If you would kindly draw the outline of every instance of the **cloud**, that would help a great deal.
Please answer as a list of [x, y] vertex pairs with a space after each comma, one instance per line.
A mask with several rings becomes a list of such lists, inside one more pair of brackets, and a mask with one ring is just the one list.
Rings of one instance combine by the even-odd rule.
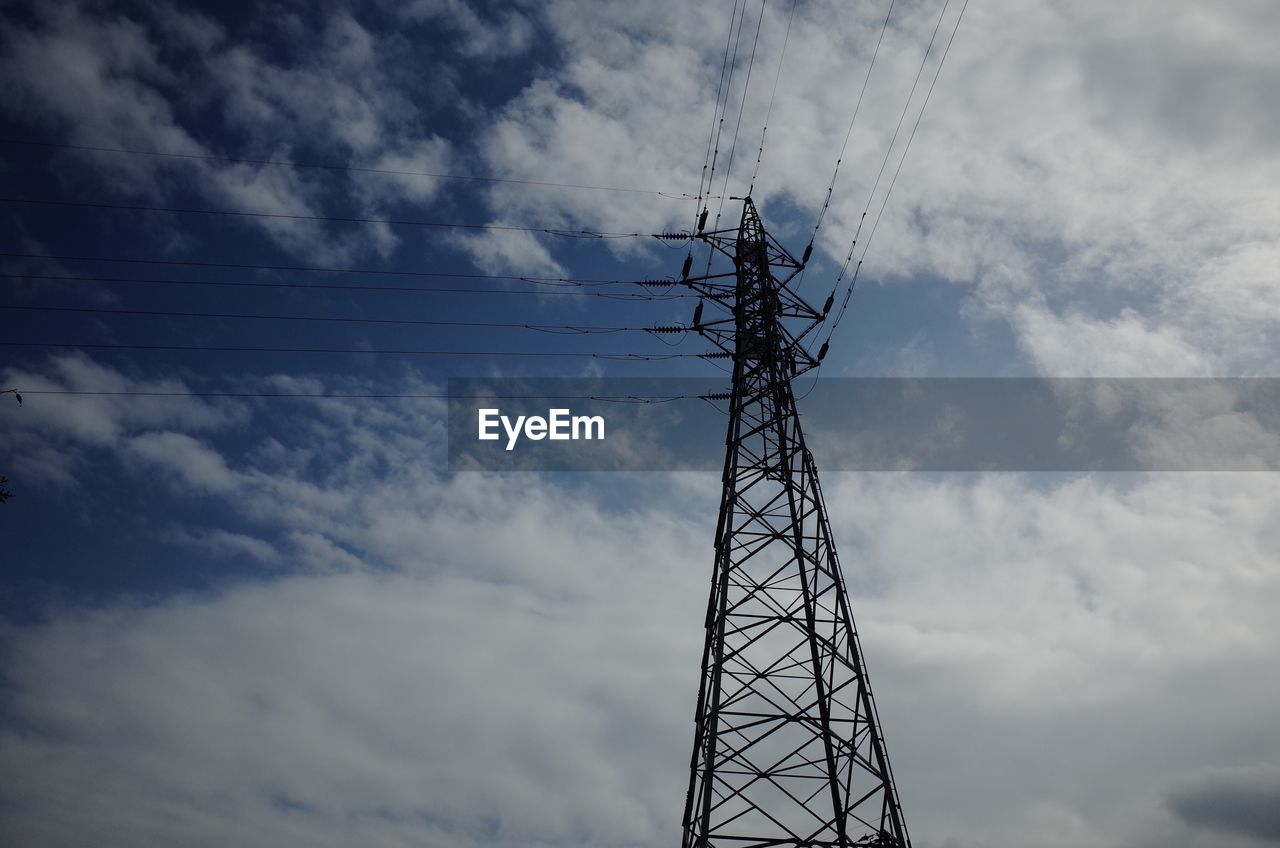
[[[238, 584], [220, 592], [140, 604], [110, 602], [11, 635], [7, 679], [23, 694], [7, 701], [0, 753], [5, 768], [42, 771], [6, 793], [6, 831], [45, 845], [74, 844], [92, 830], [114, 845], [168, 838], [190, 844], [274, 844], [289, 838], [319, 845], [576, 841], [610, 846], [665, 841], [676, 835], [665, 807], [679, 798], [698, 633], [673, 623], [697, 619], [701, 593], [674, 593], [653, 609], [639, 610], [629, 600], [673, 581], [701, 582], [706, 570], [687, 558], [695, 525], [673, 511], [641, 515], [608, 512], [571, 494], [471, 474], [448, 484], [407, 470], [380, 485], [364, 473], [345, 502], [305, 501], [310, 516], [291, 508], [314, 491], [300, 479], [249, 480], [286, 503], [263, 515], [261, 500], [245, 510], [273, 531], [289, 527], [290, 566], [304, 575]], [[153, 439], [189, 498], [223, 490], [198, 473], [208, 450], [170, 436]], [[353, 458], [315, 484], [328, 489], [363, 465]], [[379, 446], [343, 438], [337, 452], [376, 452]], [[399, 455], [419, 448], [382, 433]], [[76, 706], [86, 696], [96, 704], [87, 713]], [[68, 808], [63, 791], [85, 800]]]
[[[294, 401], [267, 424], [253, 404], [153, 398], [33, 396], [0, 433], [24, 476], [67, 488], [96, 474], [136, 473], [168, 494], [173, 568], [239, 550], [259, 569], [213, 591], [133, 601], [107, 596], [3, 628], [6, 666], [0, 754], [3, 829], [30, 844], [241, 844], [658, 845], [676, 840], [718, 493], [715, 477], [566, 478], [443, 474], [441, 405], [419, 401]], [[1270, 838], [1275, 737], [1279, 502], [1266, 474], [1067, 477], [861, 475], [824, 480], [899, 786], [920, 846], [1241, 846]], [[1274, 123], [1255, 98], [1275, 88], [1274, 4], [1034, 4], [997, 0], [971, 5], [864, 267], [867, 282], [942, 281], [966, 287], [965, 315], [1008, 323], [1027, 358], [1043, 373], [1137, 375], [1264, 373], [1275, 366], [1280, 213]], [[2, 103], [41, 131], [73, 142], [279, 159], [305, 155], [399, 170], [454, 168], [473, 150], [482, 172], [519, 179], [697, 191], [728, 20], [725, 7], [671, 3], [546, 3], [489, 13], [451, 2], [407, 6], [405, 33], [378, 28], [376, 15], [345, 13], [309, 20], [271, 8], [245, 32], [152, 5], [117, 16], [97, 6], [46, 3], [4, 34]], [[821, 1], [799, 4], [755, 196], [787, 245], [805, 243], [882, 19], [882, 9]], [[447, 202], [434, 180], [71, 154], [116, 190], [159, 200], [189, 189], [210, 200], [299, 214]], [[891, 22], [817, 249], [825, 263], [844, 258], [938, 7], [903, 3]], [[690, 201], [502, 183], [483, 196], [490, 220], [639, 231], [691, 225]], [[458, 93], [456, 54], [495, 64], [546, 37], [530, 76], [490, 102], [453, 104], [471, 123], [457, 140], [437, 128], [435, 108]], [[74, 356], [5, 372], [6, 386], [186, 390], [193, 378], [144, 379]], [[396, 236], [263, 221], [252, 225], [282, 249], [318, 262], [391, 251]], [[754, 154], [787, 6], [769, 3], [728, 194], [742, 189]], [[482, 267], [559, 270], [562, 261], [535, 237], [505, 236], [460, 241]], [[238, 379], [244, 386], [372, 387], [372, 383], [319, 376]], [[245, 524], [238, 534], [207, 532], [204, 508], [223, 509]], [[406, 32], [415, 25], [461, 33], [452, 45], [419, 44]], [[413, 376], [376, 385], [412, 393], [427, 382]], [[642, 263], [645, 248], [619, 240], [617, 256]], [[190, 111], [219, 119], [206, 135]], [[185, 44], [178, 62], [158, 42]]]
[[[185, 396], [191, 390], [180, 378], [137, 379], [76, 353], [49, 356], [40, 367], [9, 367], [0, 372], [0, 380], [27, 393], [29, 401], [19, 409], [10, 410], [6, 428], [0, 431], [0, 441], [14, 458], [12, 468], [29, 479], [41, 479], [62, 488], [74, 487], [94, 452], [119, 450], [130, 436], [157, 427], [172, 426], [198, 433], [227, 428], [245, 419], [246, 407], [233, 401], [212, 402]], [[144, 395], [149, 392], [178, 395], [174, 397]], [[141, 396], [129, 396], [133, 392], [145, 393]]]
[[[896, 5], [850, 140], [818, 247], [827, 264], [843, 259], [865, 208], [870, 211], [859, 249], [871, 247], [861, 278], [868, 283], [920, 277], [957, 282], [972, 291], [973, 319], [1006, 321], [1043, 374], [1106, 373], [1116, 376], [1264, 373], [1274, 359], [1274, 268], [1280, 255], [1280, 208], [1266, 188], [1275, 182], [1276, 125], [1257, 114], [1255, 91], [1273, 89], [1277, 68], [1265, 41], [1272, 12], [1259, 4], [1207, 12], [1192, 4], [1132, 3], [1121, 16], [1103, 4], [984, 4], [970, 6], [873, 242], [867, 242], [925, 90], [918, 90], [881, 181], [871, 193], [937, 14], [937, 6]], [[482, 133], [484, 158], [496, 173], [696, 193], [723, 55], [727, 10], [656, 5], [551, 3], [543, 12], [565, 58], [562, 66], [546, 68]], [[801, 5], [797, 13], [772, 113], [756, 197], [775, 233], [799, 249], [822, 199], [883, 20], [883, 9], [849, 10], [822, 3]], [[624, 230], [691, 226], [694, 215], [684, 202], [587, 192], [548, 193], [505, 184], [490, 191], [491, 209], [538, 212], [579, 225]], [[767, 6], [728, 191], [741, 194], [754, 164], [787, 9]], [[713, 194], [720, 194], [748, 62], [745, 50], [736, 67]], [[922, 79], [928, 84], [958, 8], [950, 9]], [[756, 10], [748, 8], [747, 33], [750, 37]]]
[[[37, 844], [73, 845], [91, 832], [118, 843], [307, 844], [657, 845], [677, 838], [719, 486], [715, 475], [611, 475], [605, 480], [471, 473], [443, 476], [443, 410], [439, 402], [299, 402], [213, 430], [164, 418], [119, 428], [118, 459], [99, 457], [98, 473], [140, 467], [174, 506], [229, 511], [244, 526], [232, 535], [173, 520], [173, 568], [189, 568], [202, 551], [246, 553], [250, 570], [214, 591], [137, 600], [107, 597], [5, 629], [7, 684], [0, 765], [25, 779], [4, 789], [4, 830]], [[1266, 474], [1197, 474], [1060, 478], [878, 474], [826, 476], [825, 490], [899, 788], [918, 844], [1004, 846], [1139, 845], [1142, 829], [1201, 846], [1151, 795], [1174, 775], [1196, 775], [1206, 762], [1230, 769], [1278, 757], [1272, 725], [1279, 703], [1268, 676], [1279, 641], [1278, 500]], [[324, 389], [326, 382], [278, 377], [274, 385]]]
[[1202, 350], [1187, 340], [1182, 329], [1143, 317], [1133, 309], [1126, 309], [1112, 319], [1100, 319], [1078, 313], [1058, 314], [1040, 304], [1027, 304], [1018, 307], [1009, 317], [1019, 332], [1020, 341], [1040, 371], [1058, 376], [1125, 377], [1195, 377], [1211, 376], [1212, 363]]
[[[377, 217], [399, 202], [427, 203], [435, 199], [437, 183], [429, 178], [290, 168], [267, 164], [220, 162], [198, 157], [337, 163], [377, 169], [438, 171], [448, 168], [451, 144], [422, 126], [433, 97], [420, 97], [402, 59], [411, 48], [394, 32], [373, 33], [345, 11], [309, 22], [272, 8], [244, 24], [260, 41], [241, 31], [233, 36], [206, 16], [154, 5], [140, 6], [129, 15], [112, 15], [94, 6], [72, 3], [37, 9], [30, 25], [13, 27], [0, 45], [0, 72], [8, 83], [0, 96], [54, 140], [82, 145], [158, 151], [194, 157], [182, 159], [68, 151], [61, 156], [91, 166], [95, 189], [104, 184], [128, 199], [162, 203], [200, 193], [211, 206], [280, 215]], [[362, 255], [388, 255], [399, 242], [389, 228], [334, 225], [286, 218], [248, 218], [238, 224], [259, 229], [284, 250], [314, 262], [340, 264]], [[71, 169], [64, 174], [66, 196], [78, 200], [87, 191]], [[172, 241], [180, 234], [159, 218], [159, 241]]]
[[[23, 694], [9, 711], [26, 729], [0, 737], [0, 759], [28, 776], [8, 789], [7, 833], [44, 845], [76, 844], [91, 830], [112, 846], [168, 839], [194, 845], [270, 845], [287, 838], [316, 845], [510, 842], [584, 840], [607, 845], [634, 844], [673, 834], [669, 817], [657, 813], [678, 795], [684, 705], [650, 690], [672, 691], [662, 666], [632, 667], [581, 650], [583, 632], [607, 626], [601, 615], [530, 595], [520, 588], [460, 580], [426, 583], [401, 577], [350, 576], [291, 580], [148, 608], [119, 608], [50, 626], [18, 646], [11, 672]], [[619, 662], [666, 650], [652, 622], [633, 616], [609, 629]], [[77, 706], [92, 692], [94, 718]], [[653, 768], [675, 780], [652, 782]], [[65, 791], [82, 799], [69, 807]]]
[[[513, 230], [492, 230], [478, 233], [460, 233], [449, 237], [449, 242], [466, 253], [474, 265], [485, 273], [496, 274], [504, 273], [525, 276], [539, 276], [556, 277], [565, 276], [569, 273], [552, 255], [544, 241], [531, 233]], [[505, 226], [504, 221], [498, 220], [496, 226]]]
[[269, 564], [278, 562], [280, 558], [279, 551], [272, 545], [260, 539], [248, 535], [217, 529], [206, 529], [177, 527], [164, 535], [165, 541], [224, 557], [247, 557], [258, 562]]
[[[882, 221], [874, 222], [925, 91], [919, 88], [894, 148], [889, 145], [937, 13], [926, 4], [895, 5], [845, 156], [811, 276], [828, 279], [868, 209], [862, 246], [871, 248], [861, 279], [870, 284], [924, 277], [966, 286], [970, 320], [1006, 322], [1037, 368], [1052, 375], [1107, 372], [1114, 376], [1265, 373], [1274, 361], [1280, 206], [1266, 189], [1280, 178], [1270, 152], [1280, 128], [1254, 106], [1280, 75], [1266, 39], [1275, 12], [1260, 3], [1206, 11], [1196, 4], [1134, 3], [1119, 15], [1106, 4], [1031, 5], [1004, 0], [969, 7]], [[342, 12], [310, 19], [269, 8], [236, 33], [197, 14], [147, 7], [110, 19], [87, 5], [42, 6], [31, 25], [12, 28], [0, 53], [7, 105], [74, 142], [268, 158], [305, 158], [396, 170], [455, 169], [518, 179], [696, 193], [702, 176], [729, 19], [724, 9], [675, 3], [546, 3], [498, 10], [433, 0], [395, 8], [399, 31], [380, 26], [378, 14]], [[755, 198], [778, 235], [798, 249], [807, 239], [883, 22], [882, 10], [817, 3], [798, 6], [771, 116]], [[94, 174], [131, 195], [162, 199], [190, 185], [214, 201], [294, 214], [322, 214], [344, 204], [376, 218], [401, 204], [438, 205], [450, 197], [428, 177], [283, 171], [274, 167], [94, 155]], [[490, 220], [628, 232], [690, 227], [697, 213], [687, 199], [504, 183], [482, 189]], [[711, 195], [742, 193], [754, 167], [787, 15], [785, 4], [766, 4], [759, 44], [751, 41], [754, 8], [743, 26], [757, 53], [746, 98], [748, 52], [737, 55]], [[395, 231], [262, 219], [248, 222], [290, 253], [336, 262], [362, 255], [388, 256], [400, 242]], [[464, 250], [486, 267], [549, 270], [557, 259], [529, 237], [491, 234], [464, 237]], [[538, 38], [547, 40], [528, 76], [486, 102], [472, 102], [457, 79], [463, 62], [494, 63], [529, 54]], [[616, 240], [606, 246], [630, 262], [669, 261], [642, 242]], [[159, 45], [175, 39], [197, 60], [178, 65]], [[221, 123], [205, 127], [188, 112], [199, 103]], [[927, 84], [940, 56], [939, 42], [924, 69]], [[952, 4], [939, 31], [944, 38], [959, 9]]]
[[468, 58], [489, 61], [517, 58], [529, 49], [534, 35], [534, 27], [529, 18], [518, 8], [509, 8], [495, 15], [486, 16], [477, 10], [476, 6], [463, 0], [412, 0], [411, 2], [394, 4], [394, 12], [405, 19], [419, 23], [426, 22], [446, 28], [460, 37], [452, 42], [455, 49]]
[[1251, 837], [1264, 844], [1280, 844], [1280, 770], [1269, 766], [1220, 770], [1203, 775], [1195, 782], [1167, 794], [1168, 805], [1182, 821], [1193, 827], [1210, 831]]
[[129, 441], [126, 449], [128, 453], [174, 476], [186, 489], [201, 492], [229, 494], [237, 488], [238, 478], [227, 466], [221, 456], [197, 440], [184, 434], [169, 432], [152, 432], [135, 437]]

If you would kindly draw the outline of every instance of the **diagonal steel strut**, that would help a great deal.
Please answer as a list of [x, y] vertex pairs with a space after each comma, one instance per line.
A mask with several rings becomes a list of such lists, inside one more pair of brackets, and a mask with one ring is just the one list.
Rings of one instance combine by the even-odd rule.
[[721, 506], [716, 532], [715, 551], [681, 848], [910, 847], [812, 455], [805, 445], [791, 381], [817, 364], [802, 342], [824, 318], [788, 286], [803, 266], [767, 233], [751, 199], [746, 198], [739, 228], [695, 236], [734, 263], [732, 291], [721, 273], [685, 281], [712, 308], [728, 311], [727, 318], [702, 322], [702, 334], [734, 357]]

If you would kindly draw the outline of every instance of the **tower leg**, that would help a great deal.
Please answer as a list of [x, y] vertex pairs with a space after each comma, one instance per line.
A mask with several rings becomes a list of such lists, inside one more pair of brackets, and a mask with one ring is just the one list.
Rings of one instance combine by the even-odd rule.
[[775, 264], [790, 258], [770, 241], [751, 201], [747, 200], [733, 247], [737, 276], [733, 302], [733, 376], [713, 577], [708, 606], [689, 785], [683, 821], [682, 848], [767, 848], [771, 846], [910, 846], [812, 456], [806, 448], [792, 388], [799, 346], [783, 321], [801, 315], [796, 298], [774, 272]]

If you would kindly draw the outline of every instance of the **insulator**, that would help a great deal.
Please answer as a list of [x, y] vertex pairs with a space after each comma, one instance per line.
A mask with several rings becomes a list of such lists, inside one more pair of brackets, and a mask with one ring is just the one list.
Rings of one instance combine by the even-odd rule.
[[819, 351], [817, 358], [817, 362], [822, 362], [829, 349], [829, 340], [824, 342]]
[[716, 393], [712, 393], [699, 395], [700, 398], [706, 400], [729, 400], [731, 396], [729, 392], [720, 392]]
[[689, 328], [677, 325], [662, 325], [649, 328], [645, 331], [653, 334], [673, 334], [686, 332]]
[[730, 353], [723, 351], [719, 351], [717, 352], [712, 352], [701, 354], [699, 358], [708, 359], [726, 359], [730, 357]]
[[687, 280], [692, 266], [693, 257], [690, 251], [683, 264], [681, 275], [683, 279]]
[[654, 237], [663, 240], [684, 241], [689, 239], [690, 235], [687, 233], [677, 232], [675, 233], [662, 233], [654, 234]]
[[649, 287], [669, 287], [675, 284], [675, 280], [659, 279], [646, 279], [638, 281], [638, 285]]
[[697, 229], [700, 234], [704, 230], [708, 217], [708, 208], [704, 207], [699, 217]]
[[828, 314], [834, 303], [834, 299], [835, 295], [834, 290], [827, 298], [822, 311], [824, 316]]
[[801, 265], [806, 265], [811, 257], [813, 250], [813, 242], [811, 241], [806, 247], [802, 255]]
[[692, 325], [696, 327], [700, 325], [703, 312], [704, 304], [703, 300], [699, 300], [694, 312], [692, 321]]

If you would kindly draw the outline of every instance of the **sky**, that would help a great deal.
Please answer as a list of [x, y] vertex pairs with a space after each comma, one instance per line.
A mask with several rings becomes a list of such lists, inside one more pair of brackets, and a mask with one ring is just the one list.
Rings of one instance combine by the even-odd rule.
[[[695, 302], [676, 289], [607, 282], [677, 277], [688, 246], [649, 237], [692, 228], [704, 192], [713, 226], [735, 227], [748, 188], [770, 231], [796, 254], [815, 239], [800, 292], [821, 303], [850, 253], [864, 265], [821, 372], [824, 377], [1279, 377], [1280, 150], [1280, 8], [1270, 1], [912, 0], [870, 3], [708, 0], [310, 3], [18, 2], [0, 1], [0, 275], [3, 336], [0, 394], [0, 470], [14, 496], [0, 506], [0, 828], [14, 844], [648, 848], [678, 841], [720, 480], [714, 473], [450, 473], [445, 456], [448, 378], [720, 376], [699, 338], [658, 339], [641, 328], [688, 321]], [[1280, 688], [1273, 674], [1280, 645], [1280, 488], [1273, 473], [1007, 473], [829, 473], [822, 479], [907, 823], [917, 848], [1253, 848], [1280, 844]], [[726, 108], [710, 192], [699, 189], [723, 80]], [[627, 328], [619, 332], [561, 334], [479, 324]], [[670, 360], [599, 358], [599, 354], [681, 355]]]

